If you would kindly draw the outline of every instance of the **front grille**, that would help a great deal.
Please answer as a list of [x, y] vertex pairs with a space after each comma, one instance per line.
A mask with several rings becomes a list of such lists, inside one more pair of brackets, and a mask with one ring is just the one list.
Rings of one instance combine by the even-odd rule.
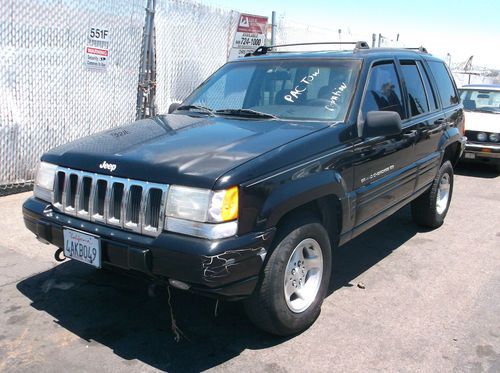
[[168, 185], [159, 184], [103, 175], [59, 167], [56, 173], [55, 189], [52, 203], [56, 209], [64, 213], [95, 222], [101, 223], [152, 236], [158, 236], [162, 231], [164, 219]]

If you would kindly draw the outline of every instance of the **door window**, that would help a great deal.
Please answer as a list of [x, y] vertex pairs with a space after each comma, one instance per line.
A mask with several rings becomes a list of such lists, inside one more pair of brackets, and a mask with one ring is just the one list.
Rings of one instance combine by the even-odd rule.
[[429, 107], [422, 80], [418, 69], [414, 61], [402, 61], [401, 64], [402, 74], [405, 81], [407, 90], [410, 112], [411, 116], [417, 116], [425, 113], [429, 111]]
[[403, 104], [400, 86], [394, 63], [385, 63], [372, 67], [361, 111], [364, 119], [369, 111], [393, 111], [399, 113], [399, 114], [403, 120], [405, 116]]

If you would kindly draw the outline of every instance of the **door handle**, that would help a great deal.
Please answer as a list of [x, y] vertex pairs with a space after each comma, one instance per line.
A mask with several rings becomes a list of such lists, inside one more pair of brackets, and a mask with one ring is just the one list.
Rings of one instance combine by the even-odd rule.
[[410, 130], [410, 131], [403, 133], [403, 136], [407, 138], [411, 138], [416, 136], [418, 132], [417, 130]]
[[441, 119], [437, 119], [434, 123], [436, 125], [441, 125], [445, 123], [447, 121], [443, 118], [439, 118]]

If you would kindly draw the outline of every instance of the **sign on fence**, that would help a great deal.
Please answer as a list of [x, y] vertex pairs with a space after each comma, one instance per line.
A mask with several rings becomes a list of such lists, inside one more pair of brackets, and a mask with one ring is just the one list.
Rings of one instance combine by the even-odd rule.
[[88, 69], [106, 71], [109, 61], [109, 52], [110, 32], [108, 28], [91, 27], [87, 33], [88, 44], [85, 48], [85, 65]]
[[233, 60], [242, 57], [247, 53], [252, 52], [260, 46], [265, 44], [268, 17], [246, 14], [240, 14], [240, 15], [231, 50], [230, 49], [229, 60]]

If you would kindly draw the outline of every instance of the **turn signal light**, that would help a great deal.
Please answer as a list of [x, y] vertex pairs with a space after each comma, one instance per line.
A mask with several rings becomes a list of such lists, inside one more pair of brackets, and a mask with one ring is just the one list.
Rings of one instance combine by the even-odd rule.
[[234, 220], [238, 218], [238, 200], [239, 198], [238, 187], [233, 187], [225, 191], [225, 194], [223, 200], [221, 212], [221, 216], [223, 221], [229, 221]]

